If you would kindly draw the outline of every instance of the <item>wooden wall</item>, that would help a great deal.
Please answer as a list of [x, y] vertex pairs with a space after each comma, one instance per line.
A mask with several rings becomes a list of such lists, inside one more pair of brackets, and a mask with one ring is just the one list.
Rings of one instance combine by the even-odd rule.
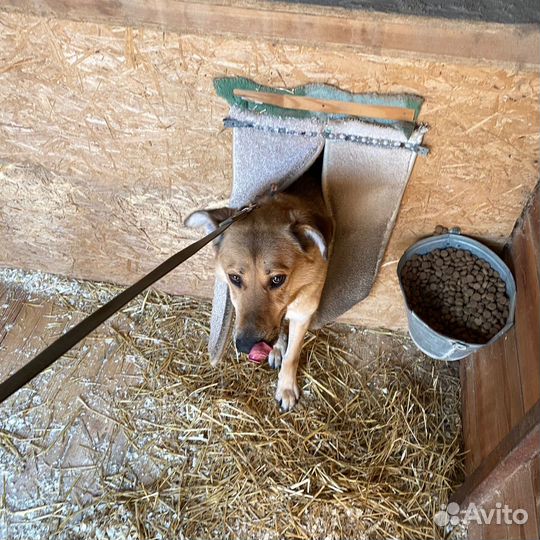
[[[540, 42], [538, 29], [403, 19], [311, 7], [271, 11], [265, 3], [247, 2], [243, 7], [195, 6], [189, 2], [142, 2], [125, 0], [113, 3], [54, 1], [14, 2], [0, 0], [0, 251], [0, 265], [129, 284], [198, 235], [181, 227], [183, 217], [196, 208], [225, 203], [230, 189], [231, 165], [231, 134], [221, 128], [228, 107], [213, 94], [212, 78], [224, 75], [244, 75], [268, 85], [293, 86], [309, 82], [330, 83], [354, 92], [413, 92], [426, 98], [421, 120], [432, 126], [425, 140], [433, 153], [417, 160], [381, 270], [371, 296], [346, 315], [343, 320], [365, 325], [404, 329], [406, 320], [395, 273], [397, 261], [404, 250], [421, 236], [431, 233], [437, 224], [461, 226], [464, 232], [504, 244], [538, 176], [539, 85], [538, 60], [532, 47]], [[212, 256], [209, 249], [161, 282], [160, 287], [168, 292], [206, 296], [212, 294]], [[237, 13], [238, 31], [234, 30], [231, 14]]]
[[525, 509], [529, 515], [529, 521], [525, 525], [508, 527], [504, 524], [472, 525], [469, 531], [470, 540], [489, 538], [509, 539], [538, 538], [540, 533], [540, 292], [540, 184], [515, 228], [507, 257], [515, 275], [517, 288], [516, 321], [514, 329], [493, 345], [462, 361], [460, 366], [462, 382], [464, 447], [466, 451], [466, 472], [469, 478], [459, 496], [488, 508], [496, 508], [496, 504]]

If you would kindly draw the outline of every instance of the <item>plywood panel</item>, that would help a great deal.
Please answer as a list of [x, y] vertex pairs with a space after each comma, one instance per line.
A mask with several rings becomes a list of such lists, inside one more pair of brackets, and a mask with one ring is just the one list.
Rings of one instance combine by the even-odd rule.
[[[0, 15], [0, 70], [3, 74], [0, 89], [0, 158], [8, 162], [0, 171], [0, 264], [128, 284], [196, 237], [196, 233], [182, 229], [181, 220], [195, 208], [223, 204], [229, 194], [231, 171], [231, 135], [220, 123], [228, 108], [213, 94], [212, 78], [223, 75], [244, 75], [274, 86], [293, 86], [313, 81], [333, 84], [354, 92], [412, 92], [425, 96], [426, 102], [421, 119], [432, 126], [425, 141], [433, 153], [417, 161], [378, 279], [370, 297], [347, 314], [342, 320], [373, 326], [405, 328], [406, 322], [395, 271], [400, 254], [421, 236], [431, 233], [437, 224], [462, 226], [463, 231], [501, 243], [507, 238], [537, 177], [539, 72], [532, 70], [516, 70], [488, 64], [466, 65], [417, 58], [376, 56], [350, 45], [303, 43], [233, 36], [178, 34], [153, 30], [43, 19], [14, 13]], [[164, 291], [209, 296], [212, 290], [212, 253], [208, 250], [161, 283]]]

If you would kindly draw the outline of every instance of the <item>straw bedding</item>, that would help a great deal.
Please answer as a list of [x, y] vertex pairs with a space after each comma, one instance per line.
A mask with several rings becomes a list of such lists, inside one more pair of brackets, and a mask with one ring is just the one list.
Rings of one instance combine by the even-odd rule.
[[[4, 485], [0, 525], [10, 537], [109, 538], [149, 539], [168, 538], [431, 538], [441, 535], [432, 518], [461, 478], [459, 380], [450, 366], [406, 351], [412, 346], [404, 336], [391, 337], [393, 348], [369, 351], [365, 344], [372, 333], [339, 326], [306, 337], [300, 380], [303, 396], [296, 410], [281, 415], [273, 399], [277, 373], [231, 354], [215, 370], [209, 366], [206, 356], [210, 305], [197, 300], [151, 292], [134, 300], [102, 332], [114, 339], [113, 358], [126, 364], [134, 376], [101, 397], [107, 404], [99, 410], [96, 399], [78, 396], [79, 409], [103, 419], [122, 437], [124, 452], [118, 466], [111, 467], [111, 452], [92, 448], [92, 490], [76, 482], [64, 494], [42, 485], [47, 502], [37, 508], [36, 501], [15, 500]], [[46, 430], [35, 430], [31, 422], [9, 423], [16, 417], [33, 418], [18, 396], [0, 407], [0, 462], [8, 476], [22, 472], [46, 444]], [[77, 319], [119, 290], [109, 285], [62, 281], [77, 285], [37, 291], [50, 295]], [[70, 356], [90, 362], [87, 342], [76, 349]], [[61, 360], [44, 377], [55, 377], [65, 366]], [[29, 279], [19, 274], [19, 288]], [[63, 428], [68, 436], [76, 421]]]

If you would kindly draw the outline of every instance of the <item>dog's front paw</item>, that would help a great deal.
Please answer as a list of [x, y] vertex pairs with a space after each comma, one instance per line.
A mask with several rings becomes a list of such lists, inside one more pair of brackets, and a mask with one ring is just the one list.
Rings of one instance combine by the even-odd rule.
[[285, 412], [292, 410], [298, 401], [300, 396], [300, 392], [296, 380], [288, 380], [282, 379], [278, 381], [276, 395], [276, 399], [280, 406], [281, 410]]
[[286, 333], [282, 330], [280, 334], [278, 339], [274, 345], [272, 350], [269, 355], [268, 360], [270, 367], [276, 369], [281, 368], [282, 360], [285, 354], [287, 347], [287, 337]]
[[268, 361], [270, 367], [276, 369], [280, 368], [282, 362], [282, 358], [284, 354], [284, 351], [279, 343], [275, 344], [272, 350], [269, 354]]

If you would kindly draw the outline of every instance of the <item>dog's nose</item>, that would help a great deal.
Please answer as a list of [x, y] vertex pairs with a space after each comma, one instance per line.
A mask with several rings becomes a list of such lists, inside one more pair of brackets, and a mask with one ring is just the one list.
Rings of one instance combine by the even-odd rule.
[[264, 340], [259, 336], [241, 334], [237, 336], [235, 342], [236, 348], [239, 352], [248, 353], [250, 352], [254, 345]]

